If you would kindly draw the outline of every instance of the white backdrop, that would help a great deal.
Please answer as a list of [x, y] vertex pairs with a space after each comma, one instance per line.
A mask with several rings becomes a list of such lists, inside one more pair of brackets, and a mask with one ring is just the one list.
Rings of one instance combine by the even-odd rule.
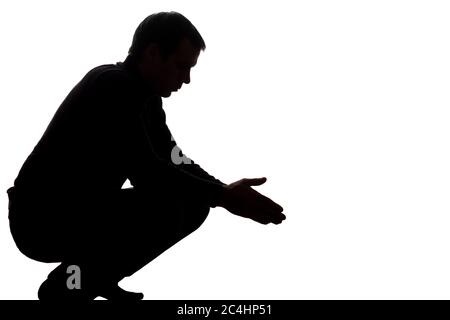
[[[192, 83], [164, 101], [169, 126], [183, 151], [213, 175], [229, 183], [244, 177], [268, 177], [267, 184], [255, 188], [283, 206], [288, 219], [280, 226], [263, 226], [232, 215], [221, 209], [213, 209], [207, 221], [199, 230], [121, 284], [124, 288], [144, 292], [146, 299], [449, 299], [450, 189], [450, 94], [450, 6], [447, 1], [195, 1], [14, 1], [0, 2], [1, 63], [0, 124], [1, 153], [0, 180], [0, 299], [36, 299], [37, 288], [54, 266], [29, 260], [18, 251], [10, 235], [8, 227], [6, 189], [11, 186], [23, 162], [42, 134], [59, 104], [84, 74], [97, 65], [124, 61], [136, 26], [151, 12], [174, 10], [181, 12], [197, 26], [208, 45], [191, 74]], [[201, 121], [190, 121], [190, 113], [203, 117]]]

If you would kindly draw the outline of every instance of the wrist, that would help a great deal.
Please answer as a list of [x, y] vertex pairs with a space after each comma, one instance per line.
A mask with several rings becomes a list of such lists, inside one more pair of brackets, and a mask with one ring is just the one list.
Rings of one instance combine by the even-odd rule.
[[222, 187], [218, 189], [217, 196], [216, 195], [214, 206], [225, 207], [226, 201], [227, 185], [220, 186]]

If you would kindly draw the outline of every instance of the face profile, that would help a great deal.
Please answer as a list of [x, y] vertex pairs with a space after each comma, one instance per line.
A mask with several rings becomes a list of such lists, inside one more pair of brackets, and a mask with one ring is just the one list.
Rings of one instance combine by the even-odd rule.
[[163, 57], [159, 48], [155, 44], [150, 44], [147, 48], [145, 52], [140, 65], [142, 69], [142, 73], [150, 85], [150, 88], [158, 95], [162, 97], [169, 97], [174, 92], [178, 91], [185, 84], [190, 84], [190, 74], [191, 70], [197, 63], [200, 52], [200, 50], [194, 47], [189, 39], [183, 38], [175, 51], [165, 58]]

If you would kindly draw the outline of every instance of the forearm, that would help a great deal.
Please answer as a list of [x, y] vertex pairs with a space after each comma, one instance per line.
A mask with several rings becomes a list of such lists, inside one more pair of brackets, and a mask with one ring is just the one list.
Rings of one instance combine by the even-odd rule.
[[197, 164], [194, 161], [190, 160], [190, 163], [184, 163], [178, 166], [183, 170], [186, 171], [193, 175], [206, 180], [222, 185], [226, 185], [226, 184], [208, 173]]

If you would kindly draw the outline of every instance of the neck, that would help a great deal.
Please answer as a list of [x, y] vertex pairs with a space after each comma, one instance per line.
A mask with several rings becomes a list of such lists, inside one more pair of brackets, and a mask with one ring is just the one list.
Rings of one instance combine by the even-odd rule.
[[149, 95], [152, 95], [153, 90], [153, 86], [151, 80], [151, 76], [145, 71], [149, 69], [147, 68], [146, 68], [142, 61], [140, 61], [135, 57], [131, 55], [128, 55], [124, 61], [123, 63], [126, 68], [132, 72], [132, 73], [145, 88]]

